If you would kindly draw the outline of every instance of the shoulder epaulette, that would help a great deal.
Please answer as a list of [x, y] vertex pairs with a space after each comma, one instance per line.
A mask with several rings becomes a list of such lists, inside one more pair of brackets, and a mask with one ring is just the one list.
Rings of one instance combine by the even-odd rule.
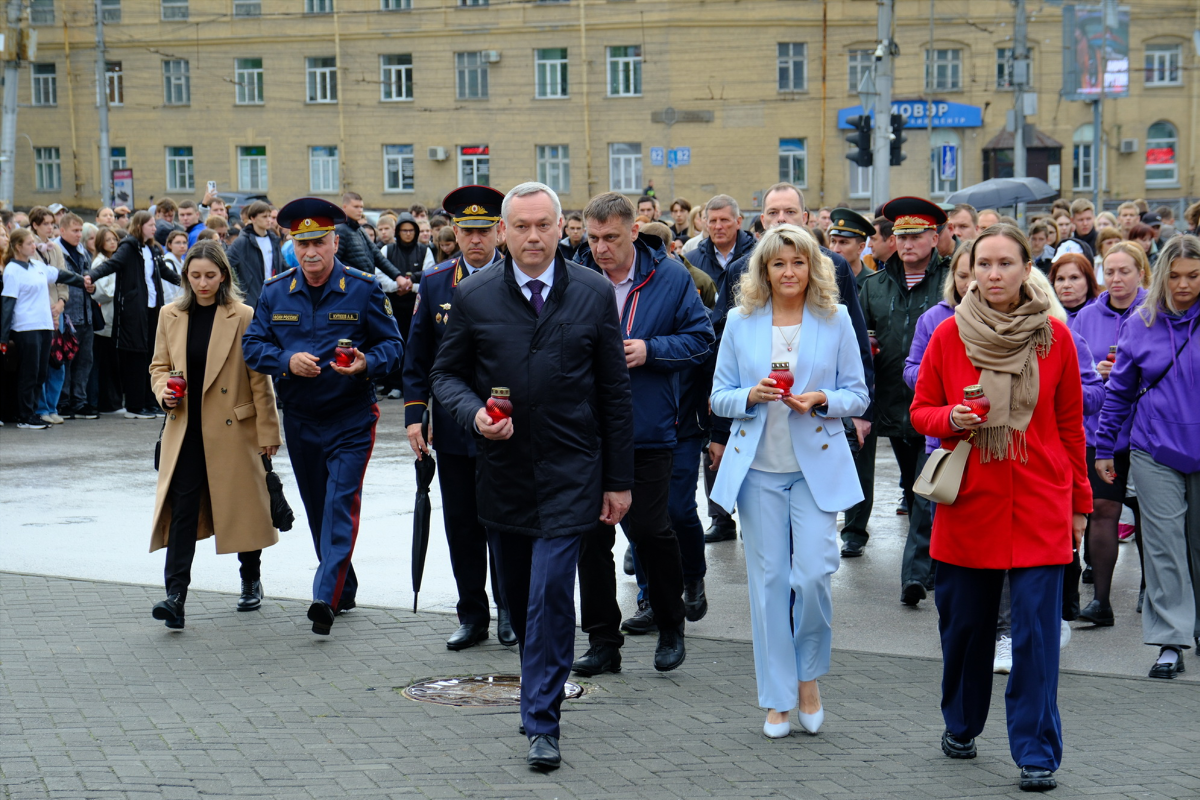
[[293, 267], [272, 277], [265, 282], [264, 285], [269, 285], [294, 274], [297, 268]]
[[345, 270], [347, 274], [370, 283], [376, 282], [374, 276], [358, 269], [346, 266]]
[[451, 260], [443, 262], [423, 272], [423, 278], [431, 277], [431, 276], [445, 272], [457, 265], [458, 261], [457, 259], [451, 259]]

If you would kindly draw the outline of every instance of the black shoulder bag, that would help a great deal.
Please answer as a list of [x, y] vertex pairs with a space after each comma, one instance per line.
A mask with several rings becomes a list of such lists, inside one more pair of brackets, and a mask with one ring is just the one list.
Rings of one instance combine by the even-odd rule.
[[1145, 387], [1138, 392], [1133, 401], [1131, 408], [1146, 394], [1158, 385], [1167, 375], [1189, 343], [1195, 331], [1194, 327], [1189, 333], [1183, 344], [1176, 351], [1173, 358], [1164, 371], [1155, 379]]

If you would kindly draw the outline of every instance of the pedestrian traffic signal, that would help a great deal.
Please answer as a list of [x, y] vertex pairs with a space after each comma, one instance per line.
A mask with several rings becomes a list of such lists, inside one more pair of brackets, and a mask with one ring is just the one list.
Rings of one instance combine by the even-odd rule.
[[890, 166], [900, 166], [907, 156], [902, 151], [901, 146], [907, 141], [907, 137], [902, 133], [907, 120], [902, 114], [891, 114], [891, 120], [890, 155], [889, 162]]
[[856, 131], [845, 139], [856, 147], [855, 151], [846, 154], [846, 158], [860, 167], [871, 167], [873, 162], [871, 148], [871, 130], [872, 122], [870, 115], [864, 115], [847, 118], [847, 123]]

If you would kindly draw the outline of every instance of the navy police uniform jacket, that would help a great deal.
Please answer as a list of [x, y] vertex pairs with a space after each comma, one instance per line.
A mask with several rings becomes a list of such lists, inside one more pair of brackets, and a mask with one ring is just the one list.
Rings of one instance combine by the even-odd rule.
[[[430, 375], [437, 353], [450, 318], [454, 293], [459, 283], [473, 273], [460, 255], [427, 271], [417, 286], [417, 296], [403, 360], [403, 393], [405, 400], [405, 426], [420, 423], [431, 396]], [[477, 453], [474, 437], [459, 425], [445, 408], [434, 402], [432, 414], [432, 447], [447, 454], [474, 457]], [[491, 265], [503, 260], [503, 255], [496, 249]]]
[[[264, 285], [254, 317], [243, 338], [243, 352], [249, 368], [276, 378], [276, 390], [286, 412], [306, 417], [325, 417], [354, 409], [366, 409], [376, 402], [373, 380], [381, 378], [399, 367], [404, 347], [389, 301], [373, 276], [335, 260], [331, 276], [323, 287], [309, 287], [300, 269], [293, 268], [274, 277]], [[366, 357], [367, 371], [350, 377], [338, 373], [330, 367], [339, 339], [349, 339]], [[319, 359], [320, 374], [313, 378], [291, 377], [289, 361], [298, 352], [309, 352]], [[314, 309], [313, 291], [324, 291]]]

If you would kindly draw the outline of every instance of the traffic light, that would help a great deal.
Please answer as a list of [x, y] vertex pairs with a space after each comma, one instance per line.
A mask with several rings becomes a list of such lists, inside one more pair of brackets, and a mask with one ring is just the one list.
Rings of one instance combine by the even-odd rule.
[[873, 162], [871, 148], [871, 133], [872, 121], [868, 114], [848, 118], [847, 123], [856, 131], [845, 138], [857, 149], [845, 157], [860, 167], [871, 167]]
[[901, 114], [891, 114], [890, 125], [891, 123], [890, 157], [889, 162], [891, 166], [900, 166], [907, 156], [902, 151], [901, 147], [907, 139], [903, 132], [907, 119]]

